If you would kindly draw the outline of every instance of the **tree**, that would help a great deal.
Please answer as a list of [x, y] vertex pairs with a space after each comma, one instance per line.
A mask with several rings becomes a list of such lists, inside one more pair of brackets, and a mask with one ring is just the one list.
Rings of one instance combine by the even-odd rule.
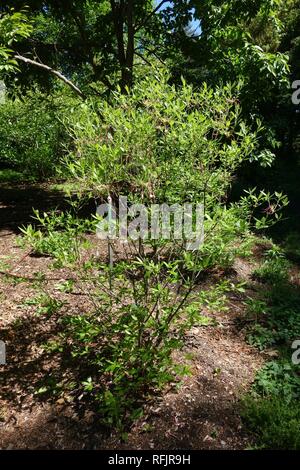
[[[27, 73], [18, 75], [19, 82], [28, 84], [32, 81], [39, 81], [44, 85], [49, 85], [47, 77], [43, 71], [50, 72], [60, 78], [64, 77], [79, 84], [74, 90], [83, 95], [87, 92], [87, 87], [96, 82], [102, 82], [107, 89], [113, 88], [117, 79], [123, 91], [128, 87], [132, 87], [134, 73], [135, 59], [149, 64], [149, 57], [157, 57], [157, 46], [167, 43], [166, 39], [168, 32], [164, 26], [164, 21], [176, 14], [176, 20], [182, 27], [188, 23], [189, 2], [182, 0], [176, 3], [181, 4], [181, 9], [168, 7], [163, 13], [159, 10], [169, 2], [163, 0], [153, 5], [153, 0], [109, 0], [96, 1], [92, 0], [68, 0], [64, 2], [35, 0], [26, 11], [32, 25], [31, 34], [19, 38], [18, 47], [14, 44], [14, 60], [39, 67], [38, 73], [23, 67], [22, 71]], [[10, 11], [8, 3], [0, 8], [0, 12], [7, 17]], [[23, 1], [15, 0], [14, 7], [19, 9], [23, 7]]]
[[280, 15], [282, 0], [235, 0], [231, 1], [209, 0], [196, 0], [191, 2], [195, 10], [195, 16], [201, 21], [201, 36], [196, 40], [191, 38], [190, 47], [186, 49], [188, 55], [187, 58], [194, 68], [199, 70], [197, 77], [202, 76], [211, 83], [225, 83], [229, 81], [243, 82], [242, 94], [241, 98], [247, 112], [260, 112], [263, 105], [288, 88], [288, 57], [278, 49], [282, 32], [282, 23]]

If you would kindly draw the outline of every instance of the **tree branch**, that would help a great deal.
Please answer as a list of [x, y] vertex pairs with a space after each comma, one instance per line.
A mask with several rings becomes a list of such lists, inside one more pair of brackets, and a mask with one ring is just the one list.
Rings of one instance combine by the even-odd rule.
[[82, 98], [84, 99], [85, 97], [84, 93], [72, 82], [68, 79], [60, 72], [51, 68], [51, 67], [36, 61], [20, 55], [21, 54], [17, 54], [13, 57], [18, 61], [24, 62], [24, 63], [36, 66], [44, 70], [45, 70], [54, 75], [61, 80], [71, 88], [77, 94]]
[[139, 53], [136, 49], [135, 54], [142, 59], [145, 63], [151, 67], [152, 67], [152, 64], [140, 53]]
[[164, 65], [166, 65], [165, 63], [159, 56], [154, 49], [152, 50], [147, 47], [143, 45], [144, 46], [141, 46], [137, 48], [136, 48], [135, 52], [138, 56], [138, 49], [142, 49], [146, 51], [152, 55], [157, 59]]
[[135, 33], [137, 33], [152, 17], [165, 3], [168, 3], [168, 0], [162, 0], [152, 12], [138, 25], [137, 25], [135, 29]]

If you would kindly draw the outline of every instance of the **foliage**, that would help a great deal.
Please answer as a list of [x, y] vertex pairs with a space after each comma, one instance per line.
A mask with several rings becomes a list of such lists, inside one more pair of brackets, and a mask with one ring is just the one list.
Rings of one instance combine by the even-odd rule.
[[[24, 180], [24, 175], [20, 172], [10, 169], [6, 169], [0, 170], [0, 182], [3, 183], [22, 183]], [[30, 181], [31, 180], [30, 176], [28, 176], [28, 180]]]
[[269, 155], [259, 149], [259, 143], [263, 128], [262, 124], [257, 120], [255, 128], [250, 128], [241, 120], [239, 102], [232, 89], [229, 85], [214, 91], [204, 84], [200, 91], [196, 92], [184, 81], [178, 89], [168, 84], [168, 74], [161, 72], [142, 80], [128, 97], [116, 92], [112, 102], [85, 103], [80, 106], [70, 119], [69, 123], [71, 127], [76, 149], [67, 162], [67, 166], [70, 177], [74, 179], [82, 190], [98, 196], [117, 193], [130, 194], [138, 200], [173, 203], [187, 201], [204, 202], [209, 210], [228, 192], [237, 168], [244, 162], [256, 158], [261, 164], [270, 165]]
[[[214, 0], [196, 1], [190, 2], [195, 8], [195, 16], [201, 20], [201, 36], [197, 39], [193, 39], [191, 45], [186, 49], [189, 55], [186, 65], [188, 72], [192, 62], [193, 69], [202, 69], [202, 74], [212, 83], [225, 83], [229, 81], [242, 81], [241, 105], [249, 119], [249, 113], [262, 113], [262, 105], [280, 93], [287, 90], [289, 85], [288, 80], [288, 57], [278, 50], [283, 30], [283, 23], [281, 19], [281, 12], [282, 4], [281, 0], [238, 1], [224, 2]], [[194, 72], [194, 78], [198, 77], [200, 72]], [[193, 76], [189, 75], [193, 81]]]
[[[152, 0], [119, 1], [111, 0], [77, 0], [65, 3], [52, 0], [45, 1], [37, 0], [30, 3], [26, 10], [32, 24], [29, 39], [27, 33], [19, 44], [26, 57], [37, 57], [44, 63], [55, 69], [63, 72], [66, 76], [79, 83], [86, 94], [92, 94], [96, 84], [96, 95], [99, 88], [101, 93], [109, 93], [119, 81], [123, 90], [132, 85], [135, 65], [146, 64], [156, 60], [156, 47], [157, 43], [163, 45], [166, 37], [170, 36], [169, 30], [164, 26], [161, 13], [155, 8]], [[49, 90], [55, 86], [53, 81], [43, 72], [33, 69], [30, 73], [22, 74], [23, 69], [16, 76], [19, 85], [31, 86], [37, 83]], [[174, 12], [168, 9], [168, 17], [174, 18], [175, 13], [178, 26], [185, 26], [188, 22], [190, 9], [186, 1], [180, 1], [181, 8]], [[4, 20], [12, 23], [12, 15], [8, 13], [11, 2], [3, 1], [0, 9], [3, 13]], [[15, 8], [22, 8], [23, 0], [14, 0]], [[25, 18], [22, 11], [22, 17], [22, 22]], [[155, 39], [156, 45], [152, 46]]]
[[[174, 377], [175, 371], [171, 359], [171, 352], [180, 346], [182, 334], [185, 328], [185, 320], [179, 318], [181, 299], [176, 301], [175, 295], [166, 285], [175, 285], [179, 274], [172, 263], [165, 263], [161, 266], [142, 260], [134, 263], [122, 262], [117, 265], [112, 272], [108, 274], [106, 266], [102, 266], [93, 280], [94, 291], [89, 292], [96, 307], [93, 312], [63, 318], [65, 343], [71, 344], [69, 351], [72, 357], [89, 365], [92, 371], [91, 377], [82, 381], [84, 391], [93, 397], [103, 418], [108, 425], [115, 425], [120, 429], [141, 413], [142, 397], [160, 388]], [[112, 276], [113, 291], [110, 291], [109, 277]]]
[[271, 353], [276, 359], [269, 361], [258, 371], [251, 392], [242, 403], [242, 414], [249, 430], [253, 431], [258, 447], [271, 449], [300, 449], [299, 409], [300, 379], [298, 365], [293, 365], [291, 361], [292, 350], [291, 346], [293, 341], [300, 336], [299, 308], [300, 300], [300, 294], [298, 286], [291, 284], [290, 279], [291, 264], [286, 261], [281, 250], [275, 246], [266, 252], [267, 259], [255, 273], [255, 277], [264, 283], [260, 298], [248, 301], [249, 309], [248, 316], [255, 319], [255, 324], [250, 328], [248, 338], [249, 342], [262, 350], [272, 347]]
[[8, 12], [10, 13], [2, 14], [0, 9], [0, 77], [12, 71], [16, 71], [18, 69], [17, 62], [13, 56], [13, 52], [12, 48], [14, 43], [29, 37], [32, 31], [32, 26], [28, 20], [26, 15], [26, 11], [24, 10], [17, 12], [12, 9]]
[[258, 372], [255, 383], [254, 390], [258, 394], [264, 396], [280, 397], [283, 400], [288, 403], [299, 398], [300, 392], [300, 385], [299, 368], [291, 363], [290, 358], [286, 359], [286, 360], [270, 361]]
[[262, 291], [260, 300], [250, 302], [251, 310], [249, 310], [250, 318], [254, 314], [256, 322], [250, 329], [248, 338], [250, 343], [263, 349], [269, 346], [276, 345], [289, 345], [295, 337], [300, 336], [299, 304], [300, 298], [300, 293], [298, 287], [290, 284], [289, 279], [289, 270], [290, 265], [281, 254], [274, 257], [273, 253], [254, 274], [262, 281], [267, 284], [267, 288]]
[[25, 178], [37, 178], [42, 179], [56, 173], [56, 168], [68, 145], [68, 138], [67, 133], [61, 121], [64, 114], [75, 104], [73, 100], [64, 95], [55, 95], [48, 97], [36, 90], [29, 93], [20, 100], [7, 99], [4, 104], [0, 104], [0, 131], [1, 135], [0, 148], [0, 165], [6, 167], [16, 170], [22, 173]]
[[[222, 281], [212, 289], [199, 290], [200, 277], [216, 267], [230, 268], [237, 256], [248, 256], [254, 230], [266, 230], [279, 220], [288, 200], [281, 190], [260, 190], [262, 175], [269, 175], [281, 147], [297, 150], [298, 115], [290, 103], [289, 78], [298, 79], [300, 42], [299, 0], [180, 0], [173, 2], [94, 0], [76, 0], [65, 2], [34, 0], [25, 9], [23, 0], [0, 3], [0, 78], [5, 80], [7, 101], [0, 105], [0, 180], [10, 183], [43, 179], [60, 175], [70, 203], [69, 211], [34, 212], [34, 222], [21, 230], [24, 240], [38, 256], [51, 256], [56, 267], [70, 269], [73, 277], [55, 287], [62, 293], [84, 292], [90, 301], [79, 310], [57, 315], [63, 303], [45, 292], [26, 302], [37, 307], [36, 314], [57, 323], [60, 329], [58, 337], [43, 346], [46, 354], [58, 354], [74, 368], [73, 382], [67, 385], [79, 402], [92, 399], [104, 423], [121, 430], [141, 414], [144, 401], [187, 370], [174, 365], [174, 351], [181, 348], [186, 331], [192, 326], [214, 324], [210, 311], [226, 311], [228, 293], [243, 292], [243, 285]], [[258, 373], [251, 393], [244, 404], [243, 415], [262, 448], [299, 448], [299, 370], [290, 364], [290, 342], [300, 334], [299, 287], [291, 281], [292, 266], [275, 245], [271, 247], [253, 277], [260, 289], [256, 297], [247, 299], [247, 336], [249, 343], [277, 358], [267, 363]], [[103, 202], [109, 195], [115, 203], [119, 196], [127, 196], [129, 204], [203, 204], [205, 241], [198, 250], [187, 251], [185, 242], [173, 239], [143, 240], [122, 245], [109, 241], [109, 247], [119, 253], [112, 266], [89, 253], [90, 243], [99, 221], [99, 217], [82, 215], [90, 202]], [[56, 379], [56, 370], [35, 393], [60, 395], [66, 384]], [[256, 187], [249, 189], [240, 176], [249, 171]], [[69, 85], [80, 97], [80, 101], [63, 91], [62, 83]], [[40, 288], [45, 276], [39, 273], [33, 280], [33, 286]], [[297, 235], [287, 240], [295, 256]], [[232, 195], [232, 187], [238, 180], [242, 194]], [[13, 282], [23, 282], [22, 278], [15, 277]]]
[[50, 213], [41, 214], [36, 209], [35, 214], [35, 219], [39, 225], [39, 229], [34, 228], [32, 223], [21, 229], [27, 243], [31, 246], [36, 254], [52, 256], [55, 260], [55, 266], [60, 267], [72, 265], [76, 260], [80, 259], [80, 248], [86, 246], [88, 242], [86, 236], [87, 231], [95, 230], [95, 222], [88, 220], [82, 220], [70, 212], [60, 212], [54, 211]]
[[58, 312], [61, 307], [62, 307], [63, 303], [60, 301], [52, 297], [48, 294], [44, 292], [38, 296], [34, 298], [27, 299], [25, 302], [26, 305], [34, 305], [38, 306], [35, 313], [36, 316], [43, 315], [45, 315], [49, 317]]
[[300, 413], [300, 409], [298, 400], [287, 403], [280, 398], [275, 397], [265, 399], [249, 397], [243, 401], [241, 409], [241, 415], [247, 425], [248, 429], [252, 431], [256, 439], [256, 443], [255, 448], [261, 449], [286, 450], [300, 450], [300, 431], [299, 427]]

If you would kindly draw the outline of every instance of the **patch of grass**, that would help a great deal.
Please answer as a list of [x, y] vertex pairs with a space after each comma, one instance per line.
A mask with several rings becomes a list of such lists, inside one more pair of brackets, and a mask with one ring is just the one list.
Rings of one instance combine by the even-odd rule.
[[273, 257], [267, 258], [265, 262], [257, 269], [253, 272], [253, 277], [261, 282], [265, 283], [269, 283], [278, 285], [288, 281], [289, 274], [288, 270], [291, 266], [289, 262], [283, 257], [280, 255], [277, 257]]
[[50, 340], [42, 345], [43, 350], [49, 353], [63, 352], [63, 346], [61, 338], [60, 339], [56, 339]]
[[0, 270], [3, 271], [9, 271], [7, 270], [11, 269], [11, 265], [6, 261], [7, 259], [7, 257], [6, 257], [0, 260]]
[[11, 274], [3, 274], [3, 276], [1, 278], [3, 282], [12, 286], [15, 286], [21, 283], [27, 283], [28, 281], [28, 279], [20, 276], [15, 276]]
[[60, 292], [67, 293], [71, 293], [74, 291], [74, 287], [75, 281], [71, 279], [67, 280], [66, 280], [56, 285], [56, 287]]
[[46, 280], [46, 276], [44, 273], [40, 272], [34, 272], [33, 275], [34, 280], [31, 285], [34, 288], [38, 290], [41, 289], [42, 285], [44, 284]]
[[73, 182], [65, 181], [67, 182], [58, 183], [54, 183], [50, 184], [49, 188], [54, 191], [59, 191], [64, 193], [67, 195], [74, 193], [76, 194], [78, 187], [76, 183], [71, 183]]

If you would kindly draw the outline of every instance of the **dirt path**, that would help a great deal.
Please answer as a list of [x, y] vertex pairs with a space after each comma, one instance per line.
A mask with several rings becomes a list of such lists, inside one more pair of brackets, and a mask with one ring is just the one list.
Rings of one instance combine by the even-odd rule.
[[[146, 403], [143, 417], [138, 420], [129, 432], [127, 441], [121, 443], [116, 435], [106, 435], [93, 412], [85, 407], [79, 408], [67, 398], [48, 399], [36, 393], [43, 380], [57, 371], [61, 364], [49, 360], [42, 347], [43, 343], [59, 334], [55, 316], [48, 321], [34, 315], [35, 306], [27, 301], [37, 296], [37, 289], [41, 286], [64, 303], [59, 315], [84, 307], [89, 301], [84, 295], [65, 294], [58, 290], [58, 286], [69, 274], [64, 270], [52, 270], [50, 259], [33, 257], [17, 244], [18, 220], [23, 217], [23, 223], [27, 221], [38, 193], [32, 193], [32, 200], [28, 205], [19, 192], [19, 202], [12, 203], [11, 195], [0, 194], [0, 271], [9, 272], [12, 276], [0, 275], [0, 340], [5, 341], [7, 348], [7, 365], [0, 368], [0, 448], [5, 449], [69, 449], [94, 448], [127, 449], [243, 449], [251, 443], [244, 431], [239, 417], [237, 404], [240, 396], [246, 391], [263, 359], [260, 354], [245, 343], [243, 331], [238, 327], [243, 309], [243, 299], [239, 296], [230, 298], [230, 309], [226, 312], [215, 312], [210, 315], [216, 319], [216, 326], [195, 326], [187, 335], [184, 350], [177, 353], [177, 361], [189, 364], [191, 372], [177, 388], [175, 384], [153, 403]], [[247, 277], [251, 268], [243, 261], [236, 264], [236, 277]], [[39, 197], [39, 204], [52, 205], [57, 203], [57, 198], [43, 190], [43, 197]], [[41, 281], [36, 273], [44, 273], [45, 279]]]

